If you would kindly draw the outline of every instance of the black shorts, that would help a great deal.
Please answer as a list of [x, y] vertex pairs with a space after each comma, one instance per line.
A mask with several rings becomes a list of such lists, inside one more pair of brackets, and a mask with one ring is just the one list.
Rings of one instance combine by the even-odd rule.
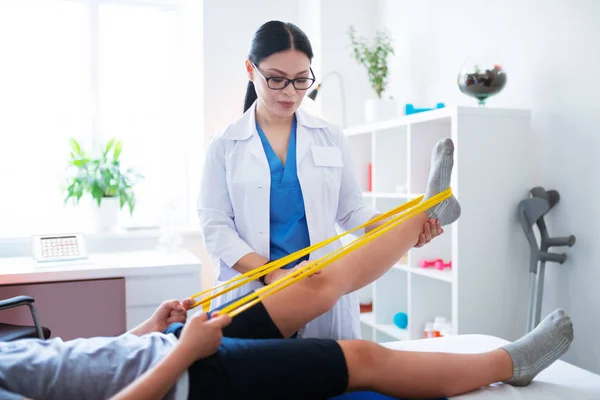
[[[245, 339], [285, 339], [275, 324], [268, 313], [262, 302], [260, 302], [243, 312], [237, 315], [228, 326], [223, 329], [223, 337]], [[226, 307], [231, 303], [238, 300], [235, 299], [216, 308], [210, 311], [209, 315], [214, 312]]]
[[[189, 368], [190, 386], [189, 400], [200, 399], [231, 400], [235, 399], [262, 400], [277, 399], [296, 400], [324, 400], [345, 392], [348, 385], [348, 371], [344, 355], [338, 342], [328, 339], [282, 339], [280, 333], [261, 302], [233, 318], [232, 323], [224, 331], [224, 337], [218, 351], [210, 357], [197, 361]], [[179, 337], [180, 327], [169, 331]]]

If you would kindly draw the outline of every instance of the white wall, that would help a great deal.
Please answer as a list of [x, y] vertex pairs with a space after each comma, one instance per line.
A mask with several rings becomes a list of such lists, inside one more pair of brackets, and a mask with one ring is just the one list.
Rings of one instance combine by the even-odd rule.
[[[570, 314], [574, 322], [576, 339], [565, 360], [600, 374], [600, 347], [596, 339], [600, 326], [600, 267], [600, 215], [597, 154], [600, 149], [600, 99], [600, 80], [594, 78], [600, 69], [600, 53], [597, 48], [597, 41], [600, 36], [600, 2], [593, 0], [543, 0], [491, 2], [472, 0], [423, 0], [418, 2], [402, 0], [379, 0], [378, 22], [391, 28], [403, 47], [396, 58], [392, 91], [397, 98], [424, 106], [431, 106], [439, 101], [461, 105], [476, 105], [475, 101], [462, 94], [457, 88], [456, 77], [465, 57], [477, 56], [490, 50], [497, 52], [508, 73], [508, 82], [504, 91], [487, 102], [490, 107], [532, 108], [532, 125], [539, 148], [531, 157], [539, 185], [558, 190], [562, 197], [558, 206], [546, 218], [554, 236], [576, 235], [578, 243], [571, 249], [566, 249], [570, 259], [562, 266], [548, 263], [543, 310], [544, 315], [557, 307], [562, 307]], [[523, 268], [527, 268], [528, 260], [523, 259]], [[491, 136], [489, 140], [503, 140]], [[525, 326], [525, 321], [514, 322]]]
[[[322, 0], [321, 5], [321, 69], [319, 73], [318, 80], [333, 71], [338, 72], [342, 77], [345, 95], [347, 123], [350, 126], [364, 123], [364, 104], [365, 100], [376, 96], [368, 81], [366, 69], [353, 59], [348, 32], [348, 26], [354, 25], [359, 36], [371, 37], [374, 32], [373, 25], [377, 11], [370, 0]], [[341, 99], [340, 82], [337, 76], [331, 75], [325, 81], [317, 99], [321, 106], [324, 116], [329, 120], [341, 126], [344, 125]]]

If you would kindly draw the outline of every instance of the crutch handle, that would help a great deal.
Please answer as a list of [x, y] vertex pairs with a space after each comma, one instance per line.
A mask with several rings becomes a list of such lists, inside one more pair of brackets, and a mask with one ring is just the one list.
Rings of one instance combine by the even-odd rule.
[[560, 253], [540, 252], [538, 256], [541, 261], [554, 262], [562, 264], [566, 261], [567, 256], [563, 253]]
[[574, 235], [571, 235], [567, 237], [563, 237], [549, 238], [547, 239], [544, 244], [548, 247], [566, 246], [571, 247], [575, 244], [576, 239]]

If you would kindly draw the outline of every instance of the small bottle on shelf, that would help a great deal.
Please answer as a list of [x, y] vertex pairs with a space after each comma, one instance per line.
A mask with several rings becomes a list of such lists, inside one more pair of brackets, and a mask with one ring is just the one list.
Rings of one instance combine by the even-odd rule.
[[442, 325], [441, 336], [443, 337], [452, 336], [452, 327], [451, 323], [446, 323]]
[[427, 338], [433, 338], [433, 323], [429, 323], [431, 322], [425, 324], [424, 337]]
[[435, 317], [433, 325], [433, 337], [442, 337], [441, 332], [443, 327], [446, 322], [446, 321], [445, 317], [437, 316], [439, 317]]

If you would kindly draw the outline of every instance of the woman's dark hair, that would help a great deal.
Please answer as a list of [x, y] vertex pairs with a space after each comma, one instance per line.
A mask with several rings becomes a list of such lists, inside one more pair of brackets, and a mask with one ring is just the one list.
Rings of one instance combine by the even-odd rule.
[[[287, 23], [280, 21], [269, 21], [257, 29], [251, 42], [250, 49], [248, 57], [251, 62], [258, 66], [263, 59], [279, 52], [294, 49], [302, 52], [306, 54], [311, 61], [313, 57], [313, 51], [309, 40], [306, 34], [297, 26], [291, 23]], [[243, 111], [246, 112], [257, 99], [257, 95], [252, 81], [249, 81], [246, 92]]]

